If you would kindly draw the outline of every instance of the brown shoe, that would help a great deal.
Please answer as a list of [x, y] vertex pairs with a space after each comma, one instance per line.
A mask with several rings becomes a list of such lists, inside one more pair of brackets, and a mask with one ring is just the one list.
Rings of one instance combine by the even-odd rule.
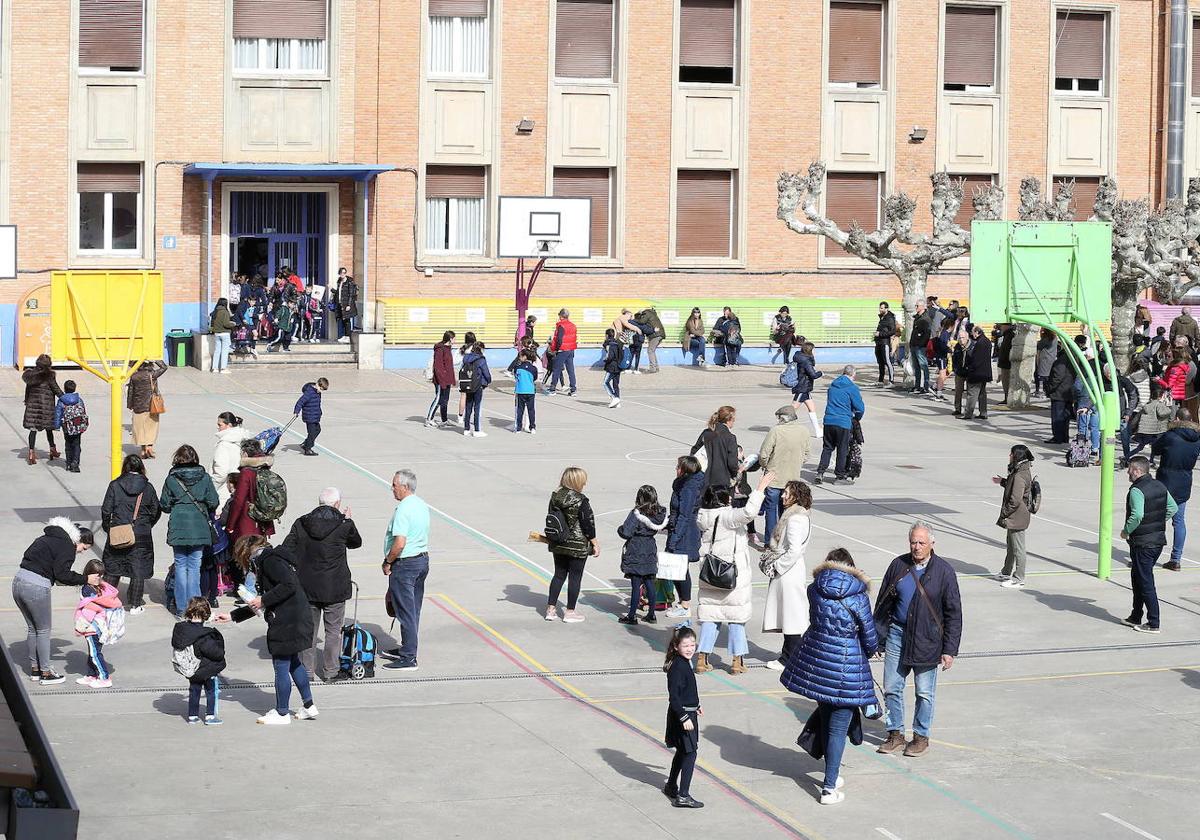
[[730, 672], [735, 675], [742, 674], [746, 672], [742, 656], [734, 656]]
[[905, 748], [906, 744], [903, 730], [889, 730], [887, 739], [877, 749], [877, 753], [886, 754], [891, 754], [901, 749]]
[[914, 734], [912, 741], [908, 743], [904, 750], [903, 755], [907, 757], [918, 757], [924, 754], [929, 748], [929, 741], [928, 737]]
[[55, 448], [51, 447], [49, 459], [52, 460], [58, 460], [61, 456], [60, 452]]
[[37, 459], [35, 451], [29, 448], [26, 460], [28, 464], [33, 465], [37, 465]]
[[697, 674], [703, 674], [714, 669], [712, 667], [708, 662], [707, 654], [701, 653], [696, 654], [696, 663], [694, 671]]

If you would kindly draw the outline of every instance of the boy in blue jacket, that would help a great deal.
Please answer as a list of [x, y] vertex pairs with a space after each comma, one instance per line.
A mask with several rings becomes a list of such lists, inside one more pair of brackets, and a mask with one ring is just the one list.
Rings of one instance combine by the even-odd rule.
[[294, 415], [299, 416], [306, 425], [307, 435], [301, 446], [303, 454], [307, 456], [317, 456], [314, 448], [316, 439], [321, 432], [320, 422], [323, 416], [322, 407], [322, 393], [329, 388], [329, 381], [323, 377], [314, 382], [306, 383], [303, 387], [301, 395], [294, 407]]
[[538, 378], [538, 369], [534, 363], [536, 356], [534, 351], [526, 349], [519, 354], [515, 365], [512, 370], [515, 378], [515, 424], [512, 430], [516, 433], [523, 431], [523, 417], [528, 412], [529, 424], [526, 431], [530, 434], [536, 434], [535, 403], [535, 384]]
[[63, 386], [64, 393], [60, 396], [56, 404], [54, 429], [62, 428], [65, 440], [66, 471], [80, 473], [81, 437], [88, 427], [89, 423], [86, 407], [82, 399], [76, 392], [77, 384], [72, 380], [66, 380]]

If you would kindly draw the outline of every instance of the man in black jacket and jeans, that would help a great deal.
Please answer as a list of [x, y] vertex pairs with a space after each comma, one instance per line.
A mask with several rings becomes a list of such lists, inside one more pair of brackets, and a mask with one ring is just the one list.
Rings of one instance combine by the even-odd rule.
[[1045, 391], [1050, 400], [1052, 434], [1050, 439], [1043, 442], [1051, 444], [1063, 444], [1069, 442], [1069, 427], [1072, 414], [1071, 409], [1073, 390], [1076, 375], [1070, 359], [1070, 351], [1061, 345], [1045, 384]]
[[[1176, 514], [1178, 506], [1165, 485], [1149, 476], [1149, 460], [1142, 455], [1129, 459], [1128, 474], [1131, 484], [1126, 501], [1126, 520], [1120, 536], [1128, 541], [1131, 564], [1131, 585], [1133, 600], [1131, 615], [1124, 619], [1125, 624], [1141, 632], [1156, 634], [1160, 632], [1159, 605], [1154, 578], [1154, 568], [1166, 544], [1166, 522]], [[1141, 622], [1145, 610], [1146, 623]]]
[[[300, 659], [311, 677], [316, 674], [324, 681], [349, 679], [349, 675], [340, 673], [339, 665], [345, 604], [352, 596], [351, 574], [346, 551], [362, 547], [362, 539], [337, 488], [329, 487], [320, 492], [318, 507], [295, 521], [283, 544], [296, 558], [299, 577], [312, 612], [313, 634], [311, 646], [300, 654]], [[322, 667], [319, 672], [315, 668], [317, 632], [323, 618], [325, 633]]]
[[885, 379], [890, 384], [894, 382], [894, 377], [891, 359], [891, 339], [896, 333], [896, 321], [895, 314], [890, 311], [889, 303], [882, 300], [879, 304], [879, 319], [877, 327], [874, 333], [875, 356], [878, 367], [878, 386], [883, 386]]
[[[934, 536], [931, 527], [919, 521], [909, 529], [910, 552], [894, 559], [885, 573], [873, 612], [880, 640], [886, 640], [884, 658], [885, 722], [889, 736], [876, 752], [890, 754], [902, 748], [905, 756], [916, 757], [927, 752], [933, 715], [938, 669], [949, 670], [958, 654], [962, 628], [961, 600], [955, 572], [951, 565], [933, 552]], [[906, 744], [904, 734], [904, 691], [909, 673], [913, 673], [916, 695], [912, 741]]]
[[926, 304], [922, 301], [917, 301], [908, 347], [915, 384], [912, 393], [923, 394], [929, 391], [929, 377], [928, 358], [926, 352], [927, 345], [932, 335], [932, 325], [930, 316], [926, 313]]

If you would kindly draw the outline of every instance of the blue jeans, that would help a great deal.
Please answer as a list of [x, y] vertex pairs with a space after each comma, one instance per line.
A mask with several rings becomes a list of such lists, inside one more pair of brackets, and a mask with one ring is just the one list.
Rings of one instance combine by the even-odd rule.
[[303, 702], [308, 703], [313, 700], [307, 671], [303, 666], [298, 654], [293, 654], [289, 656], [272, 657], [275, 681], [276, 711], [280, 714], [285, 716], [289, 714], [289, 705], [291, 690], [291, 686], [294, 681]]
[[480, 431], [480, 421], [481, 407], [483, 396], [483, 390], [466, 394], [466, 404], [464, 418], [464, 429], [469, 430]]
[[603, 385], [607, 393], [613, 398], [619, 400], [620, 398], [620, 380], [621, 374], [609, 372], [606, 373]]
[[1187, 534], [1185, 519], [1186, 502], [1180, 502], [1176, 513], [1172, 518], [1173, 531], [1172, 546], [1170, 558], [1172, 561], [1179, 562], [1182, 558], [1183, 549], [1186, 542]]
[[577, 386], [574, 362], [575, 350], [564, 350], [556, 352], [553, 358], [551, 379], [549, 391], [555, 391], [562, 381], [565, 368], [569, 381], [569, 391], [574, 392]]
[[692, 336], [689, 341], [688, 350], [693, 356], [693, 365], [704, 362], [706, 357], [706, 351], [707, 347], [705, 338], [697, 336]]
[[1098, 419], [1098, 413], [1092, 409], [1083, 413], [1077, 415], [1077, 434], [1089, 438], [1093, 453], [1099, 455], [1100, 443], [1100, 433]]
[[401, 626], [400, 661], [415, 661], [417, 656], [420, 617], [425, 583], [429, 570], [429, 559], [427, 553], [399, 559], [393, 564], [389, 579], [389, 592], [391, 596], [394, 610]]
[[219, 679], [214, 676], [202, 682], [193, 682], [189, 684], [188, 711], [188, 717], [198, 717], [202, 690], [204, 691], [206, 702], [206, 715], [216, 717], [219, 712]]
[[904, 731], [904, 693], [909, 673], [913, 673], [916, 696], [916, 701], [912, 729], [915, 734], [928, 737], [933, 715], [938, 670], [936, 666], [915, 669], [900, 664], [904, 633], [904, 627], [894, 620], [890, 627], [886, 642], [884, 668], [885, 720], [887, 730]]
[[[745, 624], [728, 622], [728, 651], [731, 656], [746, 656], [749, 651], [745, 628]], [[701, 623], [698, 645], [699, 652], [709, 654], [713, 652], [721, 626], [720, 622], [705, 621]]]
[[190, 599], [200, 595], [200, 569], [205, 546], [173, 546], [175, 566], [175, 595], [176, 607], [181, 615], [184, 611]]
[[923, 348], [916, 348], [910, 347], [909, 351], [913, 361], [913, 372], [915, 380], [914, 388], [929, 388], [929, 375], [928, 358]]
[[826, 745], [825, 746], [825, 774], [823, 782], [823, 790], [831, 791], [835, 790], [840, 768], [848, 737], [848, 731], [855, 709], [851, 707], [838, 707], [819, 703], [821, 709], [829, 714]]
[[782, 514], [782, 489], [767, 488], [764, 492], [763, 512], [765, 516], [765, 531], [763, 537], [764, 541], [769, 542], [773, 535], [775, 527]]
[[231, 334], [228, 332], [213, 333], [214, 342], [213, 342], [212, 369], [214, 372], [226, 369], [228, 365], [231, 343]]

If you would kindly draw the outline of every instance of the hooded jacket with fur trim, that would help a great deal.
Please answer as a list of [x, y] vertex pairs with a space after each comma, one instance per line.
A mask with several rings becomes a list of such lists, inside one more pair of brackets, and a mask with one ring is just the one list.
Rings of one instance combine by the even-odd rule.
[[657, 574], [657, 559], [658, 547], [656, 539], [659, 533], [666, 528], [668, 519], [667, 512], [659, 506], [657, 518], [648, 517], [636, 509], [630, 511], [625, 520], [617, 530], [618, 536], [626, 541], [621, 558], [621, 571], [626, 577], [637, 576], [652, 576]]
[[66, 585], [81, 586], [87, 582], [86, 577], [70, 569], [76, 558], [75, 546], [80, 538], [80, 532], [77, 526], [66, 517], [54, 517], [48, 521], [42, 536], [33, 541], [24, 553], [20, 567], [55, 583]]

